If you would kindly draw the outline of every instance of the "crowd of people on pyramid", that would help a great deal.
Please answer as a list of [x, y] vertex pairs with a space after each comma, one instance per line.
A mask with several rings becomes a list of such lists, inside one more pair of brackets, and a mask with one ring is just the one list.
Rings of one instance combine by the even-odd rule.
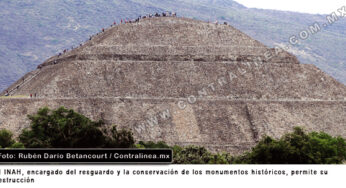
[[[167, 12], [151, 14], [149, 14], [142, 16], [141, 15], [135, 19], [120, 19], [119, 24], [136, 23], [140, 21], [142, 19], [150, 18], [155, 17], [175, 17], [178, 15], [174, 12], [171, 12], [167, 11]], [[58, 54], [58, 58], [59, 57], [64, 54], [68, 52], [69, 50], [70, 49], [64, 49], [63, 51]], [[113, 24], [110, 25], [110, 27], [116, 26], [118, 22], [114, 21]], [[92, 34], [89, 38], [89, 42], [95, 36], [93, 35]], [[105, 28], [102, 28], [101, 31], [102, 33], [105, 32]], [[40, 65], [36, 68], [41, 69], [42, 67], [42, 65]], [[74, 49], [73, 45], [70, 50], [73, 50]], [[78, 46], [82, 46], [83, 45], [82, 43]], [[98, 35], [99, 35], [99, 33], [95, 34]], [[56, 60], [55, 63], [53, 64], [56, 64]]]
[[[174, 12], [165, 12], [161, 13], [149, 14], [142, 16], [141, 15], [135, 19], [120, 19], [119, 25], [120, 24], [136, 23], [138, 22], [142, 19], [150, 18], [155, 17], [175, 17], [178, 15]], [[113, 24], [110, 25], [110, 27], [116, 26], [118, 22], [114, 21]], [[93, 36], [94, 37], [93, 35], [89, 37], [89, 40], [92, 40]], [[105, 28], [102, 28], [101, 31], [104, 32], [105, 32]], [[97, 35], [100, 33], [95, 34]]]
[[[167, 11], [165, 12], [152, 14], [142, 15], [139, 16], [135, 19], [130, 19], [126, 18], [124, 19], [120, 19], [118, 23], [116, 22], [118, 21], [114, 21], [110, 26], [111, 27], [118, 25], [124, 24], [135, 23], [139, 22], [142, 19], [144, 19], [156, 17], [177, 17], [177, 14], [174, 12]], [[59, 57], [64, 54], [75, 48], [72, 45], [71, 49], [65, 49], [57, 55]], [[97, 33], [94, 35], [89, 36], [89, 41], [91, 41], [95, 35], [99, 35], [101, 33], [105, 32], [106, 29], [102, 27], [101, 32]], [[44, 66], [39, 64], [37, 68], [40, 69]], [[55, 59], [53, 63], [53, 64], [57, 64], [57, 60]], [[214, 24], [219, 24], [218, 21], [215, 21]], [[226, 21], [222, 24], [227, 25], [228, 25]], [[79, 46], [81, 46], [84, 44], [82, 43], [81, 42]], [[210, 23], [209, 20], [208, 23]]]
[[[122, 24], [135, 23], [139, 22], [142, 19], [157, 17], [177, 17], [177, 16], [176, 12], [174, 12], [166, 11], [166, 12], [151, 14], [149, 14], [141, 16], [141, 15], [139, 16], [135, 19], [119, 19], [121, 20], [117, 23], [115, 20], [110, 26], [111, 27]], [[94, 35], [89, 36], [89, 41], [91, 41], [95, 35], [99, 35], [101, 33], [105, 32], [106, 28], [102, 28], [100, 33], [97, 33]], [[64, 49], [60, 54], [59, 52], [58, 57], [68, 52], [69, 50], [70, 49]], [[36, 68], [41, 69], [42, 67], [42, 65], [40, 65]], [[215, 21], [214, 24], [219, 24], [218, 21]], [[227, 21], [222, 24], [227, 25], [228, 25]], [[57, 63], [56, 59], [53, 64], [57, 64]], [[74, 49], [73, 45], [70, 50], [72, 50]], [[82, 43], [78, 46], [82, 46], [83, 45]], [[209, 20], [208, 23], [210, 23]]]

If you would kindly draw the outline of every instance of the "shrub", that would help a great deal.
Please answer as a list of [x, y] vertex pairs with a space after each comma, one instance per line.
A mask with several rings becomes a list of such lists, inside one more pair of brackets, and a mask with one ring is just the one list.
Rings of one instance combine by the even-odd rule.
[[173, 163], [178, 164], [229, 164], [233, 159], [230, 154], [224, 153], [218, 154], [214, 154], [210, 152], [205, 148], [200, 146], [187, 146], [185, 147], [175, 146], [171, 149], [173, 149]]
[[0, 130], [0, 148], [24, 148], [24, 145], [22, 143], [18, 142], [16, 142], [13, 138], [13, 133], [7, 130]]
[[5, 130], [0, 130], [0, 146], [1, 148], [5, 148], [10, 146], [16, 142], [12, 139], [13, 135], [10, 131], [3, 129]]
[[140, 141], [137, 145], [136, 147], [141, 148], [170, 148], [170, 146], [168, 146], [165, 142], [161, 141], [160, 141], [156, 143], [152, 141], [146, 142]]
[[8, 148], [25, 148], [23, 143], [17, 142], [13, 144]]

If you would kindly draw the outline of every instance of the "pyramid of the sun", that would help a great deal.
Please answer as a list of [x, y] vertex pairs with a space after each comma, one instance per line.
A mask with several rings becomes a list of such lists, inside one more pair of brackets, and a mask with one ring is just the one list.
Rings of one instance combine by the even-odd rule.
[[29, 125], [26, 115], [34, 113], [40, 108], [46, 106], [53, 108], [64, 106], [75, 110], [95, 120], [102, 118], [109, 125], [113, 124], [132, 129], [137, 140], [150, 141], [165, 141], [170, 144], [191, 145], [202, 145], [214, 151], [229, 151], [235, 154], [250, 148], [265, 134], [276, 137], [292, 130], [293, 126], [302, 126], [308, 130], [325, 131], [331, 134], [346, 137], [346, 87], [321, 71], [313, 65], [300, 64], [295, 57], [286, 52], [270, 49], [236, 29], [227, 25], [219, 25], [184, 18], [163, 17], [143, 19], [137, 23], [125, 24], [111, 27], [104, 32], [96, 35], [82, 46], [60, 56], [52, 57], [42, 64], [41, 68], [27, 74], [7, 89], [14, 96], [27, 96], [36, 94], [37, 98], [0, 98], [0, 128], [6, 128], [16, 132]]

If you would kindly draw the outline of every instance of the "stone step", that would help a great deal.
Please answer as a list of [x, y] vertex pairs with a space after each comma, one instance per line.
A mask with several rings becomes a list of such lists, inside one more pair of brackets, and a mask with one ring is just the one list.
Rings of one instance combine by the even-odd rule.
[[[323, 74], [319, 69], [312, 65], [298, 64], [261, 63], [245, 62], [199, 62], [187, 61], [183, 62], [177, 61], [132, 61], [96, 60], [72, 60], [52, 65], [43, 67], [40, 74], [36, 77], [26, 86], [21, 88], [15, 95], [23, 95], [27, 96], [31, 93], [37, 93], [41, 97], [70, 97], [75, 98], [82, 97], [118, 97], [122, 96], [133, 97], [178, 97], [187, 98], [192, 96], [197, 97], [201, 96], [210, 97], [227, 97], [231, 99], [270, 100], [283, 99], [308, 100], [340, 100], [344, 99], [345, 87], [332, 78]], [[68, 69], [69, 74], [65, 73]]]

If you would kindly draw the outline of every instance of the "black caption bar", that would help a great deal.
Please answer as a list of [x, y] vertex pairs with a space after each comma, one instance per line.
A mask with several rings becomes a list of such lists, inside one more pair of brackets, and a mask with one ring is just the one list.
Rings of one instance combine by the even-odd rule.
[[93, 164], [112, 163], [172, 163], [172, 149], [0, 149], [0, 163], [19, 163], [23, 164], [38, 163], [89, 163]]

